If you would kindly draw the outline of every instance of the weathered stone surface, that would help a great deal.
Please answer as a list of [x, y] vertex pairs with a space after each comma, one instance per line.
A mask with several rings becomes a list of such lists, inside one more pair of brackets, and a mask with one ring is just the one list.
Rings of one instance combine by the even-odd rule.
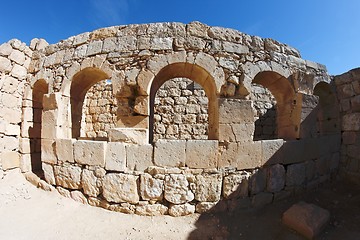
[[298, 164], [294, 164], [290, 165], [287, 167], [286, 178], [286, 185], [289, 186], [299, 186], [303, 184], [305, 180], [306, 174], [306, 168], [304, 163], [300, 163]]
[[134, 212], [138, 215], [147, 216], [158, 216], [166, 214], [168, 211], [168, 207], [165, 206], [161, 204], [147, 204], [149, 205], [140, 206], [136, 206], [136, 211]]
[[64, 197], [71, 198], [70, 191], [64, 188], [57, 186], [56, 189], [60, 195], [62, 195]]
[[81, 173], [82, 171], [80, 167], [78, 167], [69, 165], [67, 166], [54, 166], [54, 169], [56, 184], [63, 187], [73, 189], [80, 189], [81, 187]]
[[137, 183], [138, 177], [131, 175], [110, 173], [105, 176], [103, 180], [103, 195], [106, 200], [110, 202], [117, 202], [115, 203], [127, 202], [135, 204], [139, 201], [138, 188]]
[[153, 146], [149, 144], [145, 144], [147, 145], [127, 145], [126, 147], [127, 161], [127, 168], [131, 170], [143, 171], [148, 167], [153, 165], [152, 159], [153, 153]]
[[249, 194], [249, 183], [250, 173], [248, 172], [242, 171], [242, 172], [229, 175], [225, 177], [224, 176], [223, 185], [223, 196], [226, 198], [230, 198], [247, 197]]
[[158, 166], [178, 167], [182, 167], [185, 166], [186, 154], [186, 141], [182, 140], [159, 140], [155, 143], [154, 150], [154, 163]]
[[118, 142], [109, 142], [107, 145], [105, 157], [105, 168], [106, 170], [115, 171], [124, 171], [126, 168], [126, 155], [125, 144]]
[[121, 142], [135, 144], [144, 144], [148, 143], [148, 136], [147, 129], [137, 128], [114, 128], [109, 131], [109, 140], [112, 142]]
[[74, 190], [76, 191], [71, 191], [70, 193], [70, 197], [74, 200], [83, 204], [87, 204], [88, 203], [87, 199], [81, 191]]
[[280, 164], [276, 164], [268, 169], [267, 187], [267, 191], [272, 192], [278, 192], [282, 190], [284, 188], [285, 184], [285, 170], [284, 166]]
[[105, 150], [106, 144], [105, 142], [95, 141], [81, 140], [79, 140], [74, 143], [74, 158], [76, 163], [95, 166], [96, 165], [104, 167], [105, 165]]
[[154, 178], [150, 175], [149, 174], [145, 174], [140, 176], [140, 194], [142, 199], [145, 200], [160, 200], [163, 198], [164, 184], [164, 180]]
[[217, 167], [218, 151], [218, 141], [212, 140], [188, 140], [186, 143], [186, 166], [190, 167], [191, 168], [212, 168]]
[[173, 216], [174, 217], [185, 216], [191, 214], [193, 214], [195, 211], [195, 205], [192, 205], [188, 203], [180, 205], [171, 205], [169, 209], [169, 215]]
[[44, 163], [43, 161], [42, 165], [42, 169], [44, 173], [44, 177], [47, 183], [52, 184], [50, 185], [55, 185], [56, 183], [55, 181], [54, 170], [53, 166], [50, 164]]
[[228, 167], [235, 167], [239, 170], [256, 168], [261, 166], [262, 152], [261, 145], [261, 141], [256, 142], [238, 143], [230, 143], [222, 150], [220, 154], [218, 166], [221, 168]]
[[171, 203], [176, 204], [183, 204], [191, 201], [194, 199], [194, 195], [192, 191], [189, 188], [189, 183], [184, 175], [174, 174], [170, 174], [165, 177], [165, 191], [164, 195], [165, 199]]
[[57, 158], [55, 153], [56, 149], [56, 144], [54, 140], [50, 139], [42, 139], [41, 142], [41, 155], [42, 161], [48, 163], [52, 164], [56, 164], [57, 162]]
[[229, 124], [238, 123], [242, 124], [247, 123], [251, 123], [254, 121], [255, 111], [252, 101], [237, 99], [219, 99], [219, 122], [223, 124]]
[[196, 212], [199, 213], [204, 213], [209, 211], [216, 206], [217, 202], [201, 202], [197, 204], [196, 205]]
[[59, 161], [73, 163], [74, 161], [73, 150], [73, 146], [74, 140], [72, 139], [56, 139], [56, 155]]
[[95, 175], [94, 171], [89, 171], [91, 170], [84, 169], [82, 173], [81, 179], [81, 183], [84, 193], [89, 196], [93, 197], [97, 197], [100, 193], [101, 182]]
[[250, 183], [249, 188], [250, 186], [250, 192], [252, 195], [264, 191], [264, 190], [266, 186], [266, 170], [262, 169], [258, 169], [252, 173], [252, 175], [250, 179]]
[[342, 130], [347, 131], [359, 131], [360, 129], [360, 122], [357, 120], [360, 119], [360, 113], [351, 113], [343, 116], [342, 125]]
[[330, 215], [329, 211], [319, 207], [313, 204], [309, 204], [304, 202], [300, 202], [293, 205], [283, 214], [282, 218], [282, 222], [287, 226], [291, 228], [307, 238], [312, 239], [318, 235], [325, 228], [328, 223], [330, 219]]
[[211, 175], [197, 175], [196, 178], [196, 182], [195, 199], [201, 202], [216, 202], [220, 200], [221, 191], [222, 183], [222, 176], [219, 174], [215, 174]]
[[7, 170], [15, 168], [18, 168], [20, 165], [20, 156], [18, 152], [2, 152], [0, 155], [1, 159], [2, 167], [3, 170]]

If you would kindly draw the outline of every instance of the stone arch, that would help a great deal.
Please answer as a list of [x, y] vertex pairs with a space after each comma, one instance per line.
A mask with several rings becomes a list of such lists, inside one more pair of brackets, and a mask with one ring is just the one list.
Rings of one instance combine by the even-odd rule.
[[325, 82], [318, 82], [315, 86], [313, 94], [319, 97], [318, 109], [317, 118], [318, 130], [320, 135], [325, 135], [332, 134], [340, 132], [339, 113], [339, 109], [337, 100], [336, 95], [330, 84]]
[[153, 139], [153, 133], [154, 103], [156, 93], [159, 88], [168, 80], [175, 78], [187, 78], [201, 85], [205, 92], [208, 99], [208, 111], [209, 121], [208, 134], [208, 138], [214, 140], [218, 139], [218, 112], [217, 93], [217, 89], [214, 78], [203, 68], [195, 64], [185, 63], [174, 63], [166, 66], [160, 70], [153, 80], [151, 84], [150, 93], [150, 119], [149, 123], [150, 143]]
[[31, 166], [32, 172], [39, 176], [39, 177], [43, 178], [42, 164], [41, 155], [41, 147], [40, 149], [41, 143], [42, 122], [43, 102], [43, 96], [48, 93], [48, 83], [44, 79], [40, 79], [33, 83], [32, 88], [32, 121], [33, 127], [30, 126], [28, 134], [29, 134], [31, 154], [30, 153], [31, 162]]
[[276, 108], [277, 114], [276, 118], [277, 130], [277, 134], [278, 138], [288, 139], [295, 139], [299, 137], [299, 133], [301, 109], [301, 95], [297, 94], [291, 84], [289, 80], [280, 74], [276, 72], [272, 71], [263, 71], [256, 75], [252, 82], [261, 85], [269, 90], [276, 99]]
[[85, 96], [90, 87], [102, 80], [109, 79], [109, 75], [103, 71], [97, 68], [88, 67], [75, 74], [72, 79], [70, 90], [71, 115], [72, 131], [72, 138], [76, 138], [80, 137], [81, 122], [82, 114], [82, 109], [84, 101]]

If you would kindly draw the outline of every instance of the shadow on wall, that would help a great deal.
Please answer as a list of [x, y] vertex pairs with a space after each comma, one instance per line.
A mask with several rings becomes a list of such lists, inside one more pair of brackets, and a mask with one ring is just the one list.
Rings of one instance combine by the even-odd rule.
[[[302, 139], [286, 141], [279, 139], [261, 141], [263, 152], [262, 158], [265, 162], [260, 168], [253, 170], [247, 170], [235, 171], [224, 177], [222, 186], [210, 187], [206, 194], [221, 195], [222, 199], [218, 202], [198, 203], [196, 207], [198, 212], [203, 212], [196, 223], [196, 229], [189, 235], [188, 239], [271, 239], [270, 236], [276, 236], [280, 239], [290, 233], [281, 228], [281, 215], [290, 205], [289, 201], [279, 205], [281, 209], [269, 208], [264, 209], [263, 207], [273, 202], [277, 202], [294, 195], [315, 189], [324, 182], [337, 175], [340, 158], [340, 150], [341, 138], [338, 112], [338, 107], [335, 96], [328, 85], [322, 85], [313, 92], [319, 97], [312, 98], [308, 107], [313, 109], [309, 113], [305, 106], [300, 132]], [[314, 106], [317, 100], [320, 104]]]
[[48, 93], [48, 84], [42, 78], [35, 83], [33, 87], [32, 102], [33, 107], [32, 114], [33, 115], [32, 122], [33, 126], [29, 128], [28, 134], [30, 141], [30, 150], [31, 166], [32, 172], [36, 174], [39, 177], [43, 179], [43, 175], [41, 155], [41, 140], [42, 122], [43, 100], [43, 96]]

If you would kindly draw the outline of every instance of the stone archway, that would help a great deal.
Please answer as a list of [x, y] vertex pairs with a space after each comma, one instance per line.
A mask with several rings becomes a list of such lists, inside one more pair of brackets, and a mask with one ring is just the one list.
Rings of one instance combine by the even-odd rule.
[[153, 140], [154, 116], [154, 105], [155, 97], [156, 93], [161, 86], [167, 81], [171, 79], [180, 77], [187, 78], [195, 82], [200, 85], [204, 90], [208, 99], [208, 116], [209, 120], [208, 131], [208, 139], [214, 140], [218, 139], [218, 107], [215, 80], [208, 72], [198, 65], [186, 63], [175, 63], [166, 66], [160, 70], [153, 80], [150, 91], [150, 105], [149, 138], [151, 143]]

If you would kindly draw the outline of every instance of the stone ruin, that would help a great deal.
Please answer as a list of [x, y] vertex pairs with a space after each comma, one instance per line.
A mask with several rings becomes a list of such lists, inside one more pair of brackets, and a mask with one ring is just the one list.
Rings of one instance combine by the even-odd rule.
[[1, 176], [11, 169], [20, 168], [28, 180], [47, 190], [56, 190], [61, 194], [81, 202], [115, 211], [145, 215], [169, 214], [174, 216], [206, 212], [217, 204], [228, 210], [238, 207], [257, 207], [285, 198], [293, 194], [317, 187], [322, 183], [339, 175], [360, 184], [360, 140], [360, 70], [356, 69], [339, 76], [329, 76], [325, 66], [303, 59], [296, 49], [273, 40], [248, 35], [232, 29], [208, 26], [198, 22], [186, 23], [160, 23], [109, 27], [71, 37], [50, 46], [44, 39], [32, 39], [30, 47], [16, 39], [0, 45], [0, 157]]

